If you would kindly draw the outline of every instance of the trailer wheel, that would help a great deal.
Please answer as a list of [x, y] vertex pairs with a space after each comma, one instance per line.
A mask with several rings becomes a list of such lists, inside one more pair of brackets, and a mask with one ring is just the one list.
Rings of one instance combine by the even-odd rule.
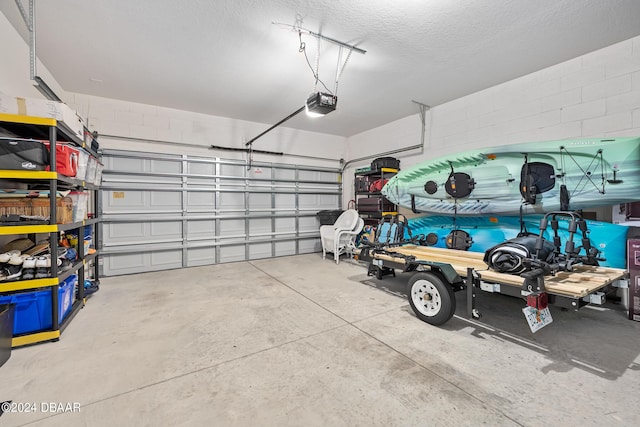
[[440, 325], [445, 323], [453, 316], [456, 306], [456, 302], [452, 288], [436, 275], [428, 272], [420, 272], [412, 276], [409, 280], [407, 290], [409, 303], [418, 318], [427, 323], [434, 325]]

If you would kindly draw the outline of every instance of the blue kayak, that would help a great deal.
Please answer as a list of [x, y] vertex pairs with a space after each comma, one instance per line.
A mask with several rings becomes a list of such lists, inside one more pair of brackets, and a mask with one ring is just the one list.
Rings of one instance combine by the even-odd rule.
[[[471, 240], [468, 251], [483, 253], [490, 248], [507, 240], [515, 237], [521, 232], [521, 225], [519, 216], [493, 216], [459, 217], [455, 218], [448, 216], [424, 216], [408, 220], [409, 227], [413, 236], [422, 234], [426, 236], [430, 234], [430, 245], [434, 247], [447, 248], [446, 242], [451, 231], [457, 229], [465, 231], [470, 234]], [[600, 251], [599, 257], [604, 258], [599, 265], [616, 268], [626, 268], [626, 245], [627, 235], [631, 227], [603, 222], [587, 220], [588, 234], [592, 246]], [[526, 229], [529, 233], [539, 234], [539, 224], [544, 215], [523, 215], [523, 222]], [[569, 236], [568, 225], [570, 221], [560, 218], [558, 234], [562, 240], [562, 248]], [[546, 239], [553, 241], [553, 232], [550, 227], [543, 233]], [[581, 235], [578, 231], [573, 239], [577, 247], [581, 245]]]

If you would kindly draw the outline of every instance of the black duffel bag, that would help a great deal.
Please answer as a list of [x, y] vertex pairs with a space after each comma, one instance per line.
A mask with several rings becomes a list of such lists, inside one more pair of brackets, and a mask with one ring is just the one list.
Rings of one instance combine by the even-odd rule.
[[[526, 259], [532, 259], [536, 252], [535, 247], [538, 236], [532, 234], [521, 236], [508, 240], [489, 249], [485, 252], [484, 261], [492, 270], [503, 273], [516, 274], [520, 274], [531, 269], [531, 265], [523, 261]], [[537, 259], [545, 262], [549, 262], [553, 255], [555, 247], [551, 242], [543, 239], [543, 246], [538, 255]]]
[[45, 170], [49, 162], [49, 154], [45, 145], [39, 141], [31, 140], [16, 139], [4, 137], [0, 137], [0, 170], [25, 170], [40, 171]]
[[371, 163], [371, 171], [378, 171], [384, 168], [400, 169], [400, 161], [393, 157], [382, 157], [374, 159]]

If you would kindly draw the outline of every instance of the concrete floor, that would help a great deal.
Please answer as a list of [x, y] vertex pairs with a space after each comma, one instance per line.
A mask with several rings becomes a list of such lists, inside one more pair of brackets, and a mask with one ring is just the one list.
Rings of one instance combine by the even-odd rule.
[[[640, 323], [628, 321], [618, 305], [564, 312], [552, 308], [554, 323], [532, 335], [520, 310], [523, 301], [511, 297], [481, 293], [477, 304], [484, 315], [480, 322], [466, 320], [464, 294], [457, 294], [458, 314], [443, 327], [434, 327], [415, 319], [405, 297], [406, 276], [379, 280], [366, 276], [366, 268], [354, 261], [343, 261], [338, 265], [315, 254], [102, 279], [102, 286], [64, 332], [60, 341], [14, 350], [11, 359], [0, 370], [0, 401], [36, 402], [36, 413], [5, 413], [0, 419], [1, 426], [159, 426], [163, 425], [242, 426], [372, 426], [502, 426], [640, 426]], [[40, 402], [80, 403], [80, 413], [44, 413]]]

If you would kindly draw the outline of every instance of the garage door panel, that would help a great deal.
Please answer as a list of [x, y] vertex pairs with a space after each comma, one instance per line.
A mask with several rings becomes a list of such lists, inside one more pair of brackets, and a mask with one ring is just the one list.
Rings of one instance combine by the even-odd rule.
[[318, 195], [316, 201], [318, 206], [327, 207], [324, 209], [336, 209], [339, 205], [339, 197], [341, 196], [335, 195]]
[[295, 209], [296, 205], [296, 199], [294, 194], [275, 194], [275, 209]]
[[254, 210], [259, 209], [271, 209], [271, 194], [258, 194], [252, 193], [254, 194], [249, 194], [249, 208]]
[[220, 193], [220, 209], [244, 209], [244, 193], [230, 193], [232, 192], [226, 193]]
[[245, 233], [245, 224], [244, 220], [238, 219], [228, 219], [224, 220], [220, 220], [220, 229], [218, 234], [221, 236], [226, 237], [242, 235], [242, 237]]
[[149, 264], [149, 253], [134, 253], [132, 254], [112, 254], [107, 257], [105, 257], [104, 264], [105, 271], [111, 273], [108, 275], [114, 275], [129, 274], [150, 271], [148, 268]]
[[155, 251], [150, 253], [150, 261], [151, 266], [159, 266], [165, 269], [178, 268], [182, 267], [182, 250], [164, 250], [162, 251]]
[[302, 171], [298, 171], [298, 178], [299, 180], [312, 181], [318, 181], [319, 179], [319, 172], [314, 171], [310, 171], [300, 170]]
[[189, 177], [187, 185], [189, 189], [194, 188], [207, 188], [213, 191], [216, 185], [216, 181], [214, 177]]
[[181, 173], [182, 165], [181, 161], [177, 161], [159, 160], [155, 159], [149, 161], [148, 171], [158, 173], [173, 173], [177, 174]]
[[146, 192], [133, 190], [121, 191], [115, 191], [105, 190], [103, 193], [103, 203], [107, 212], [123, 210], [126, 211], [136, 208], [142, 208], [147, 205], [146, 198]]
[[236, 245], [232, 246], [224, 246], [220, 247], [220, 262], [223, 263], [228, 262], [241, 261], [246, 260], [245, 247], [244, 245]]
[[299, 196], [299, 201], [300, 209], [313, 210], [337, 209], [339, 205], [340, 200], [339, 195], [317, 194], [304, 194]]
[[288, 231], [292, 231], [292, 233], [295, 233], [295, 218], [291, 217], [289, 218], [276, 218], [275, 221], [275, 231], [280, 232]]
[[211, 247], [199, 248], [191, 248], [187, 250], [187, 266], [196, 266], [209, 265], [215, 263], [215, 247]]
[[167, 238], [171, 238], [182, 239], [182, 221], [164, 221], [162, 222], [155, 222], [150, 224], [150, 230], [151, 236], [156, 237], [160, 240], [163, 240]]
[[103, 159], [103, 164], [105, 165], [105, 169], [110, 170], [116, 170], [121, 173], [126, 172], [132, 172], [136, 173], [138, 172], [145, 171], [145, 159], [130, 158], [122, 157], [108, 157]]
[[139, 240], [148, 234], [148, 229], [147, 231], [148, 224], [142, 223], [107, 223], [103, 225], [103, 232], [105, 237], [109, 243], [117, 243], [128, 242], [133, 243], [137, 240]]
[[187, 192], [187, 209], [190, 210], [194, 208], [208, 208], [213, 209], [215, 206], [215, 193], [203, 192]]
[[301, 232], [316, 231], [320, 232], [319, 231], [319, 222], [317, 218], [318, 217], [312, 216], [314, 217], [303, 217], [299, 218], [299, 228]]
[[202, 239], [207, 238], [212, 238], [216, 236], [216, 231], [215, 220], [211, 219], [209, 220], [189, 220], [187, 223], [187, 236], [188, 240]]
[[290, 180], [292, 181], [296, 179], [296, 171], [292, 169], [276, 168], [273, 171], [272, 177], [275, 179]]
[[246, 166], [242, 165], [238, 165], [220, 164], [220, 173], [222, 176], [245, 177]]
[[262, 243], [258, 244], [254, 243], [249, 246], [249, 259], [258, 259], [267, 258], [271, 257], [271, 243]]
[[260, 180], [271, 179], [272, 175], [272, 168], [266, 167], [255, 167], [257, 168], [252, 168], [248, 171], [247, 172], [247, 177], [254, 178]]
[[249, 238], [255, 238], [259, 235], [265, 236], [264, 235], [271, 232], [271, 219], [251, 219], [249, 223]]
[[189, 162], [187, 168], [187, 173], [197, 175], [207, 175], [211, 176], [215, 175], [215, 163], [207, 163]]
[[340, 200], [339, 195], [322, 195], [323, 191], [340, 193], [342, 185], [312, 182], [319, 179], [330, 181], [338, 176], [337, 171], [327, 173], [311, 166], [298, 165], [294, 168], [263, 162], [254, 163], [249, 170], [244, 162], [214, 158], [204, 162], [202, 157], [107, 150], [102, 151], [105, 170], [103, 177], [104, 187], [101, 198], [103, 274], [114, 275], [255, 259], [320, 251], [319, 226], [315, 213], [320, 210], [338, 208]]
[[319, 239], [316, 240], [312, 239], [303, 239], [305, 240], [300, 240], [299, 245], [300, 254], [301, 253], [309, 253], [318, 252], [322, 251], [321, 243]]
[[149, 192], [149, 201], [150, 199], [149, 207], [153, 209], [154, 208], [182, 208], [182, 194], [178, 192], [167, 192], [159, 191], [157, 192]]
[[295, 241], [287, 241], [283, 242], [275, 242], [275, 256], [279, 256], [296, 255], [296, 248]]

